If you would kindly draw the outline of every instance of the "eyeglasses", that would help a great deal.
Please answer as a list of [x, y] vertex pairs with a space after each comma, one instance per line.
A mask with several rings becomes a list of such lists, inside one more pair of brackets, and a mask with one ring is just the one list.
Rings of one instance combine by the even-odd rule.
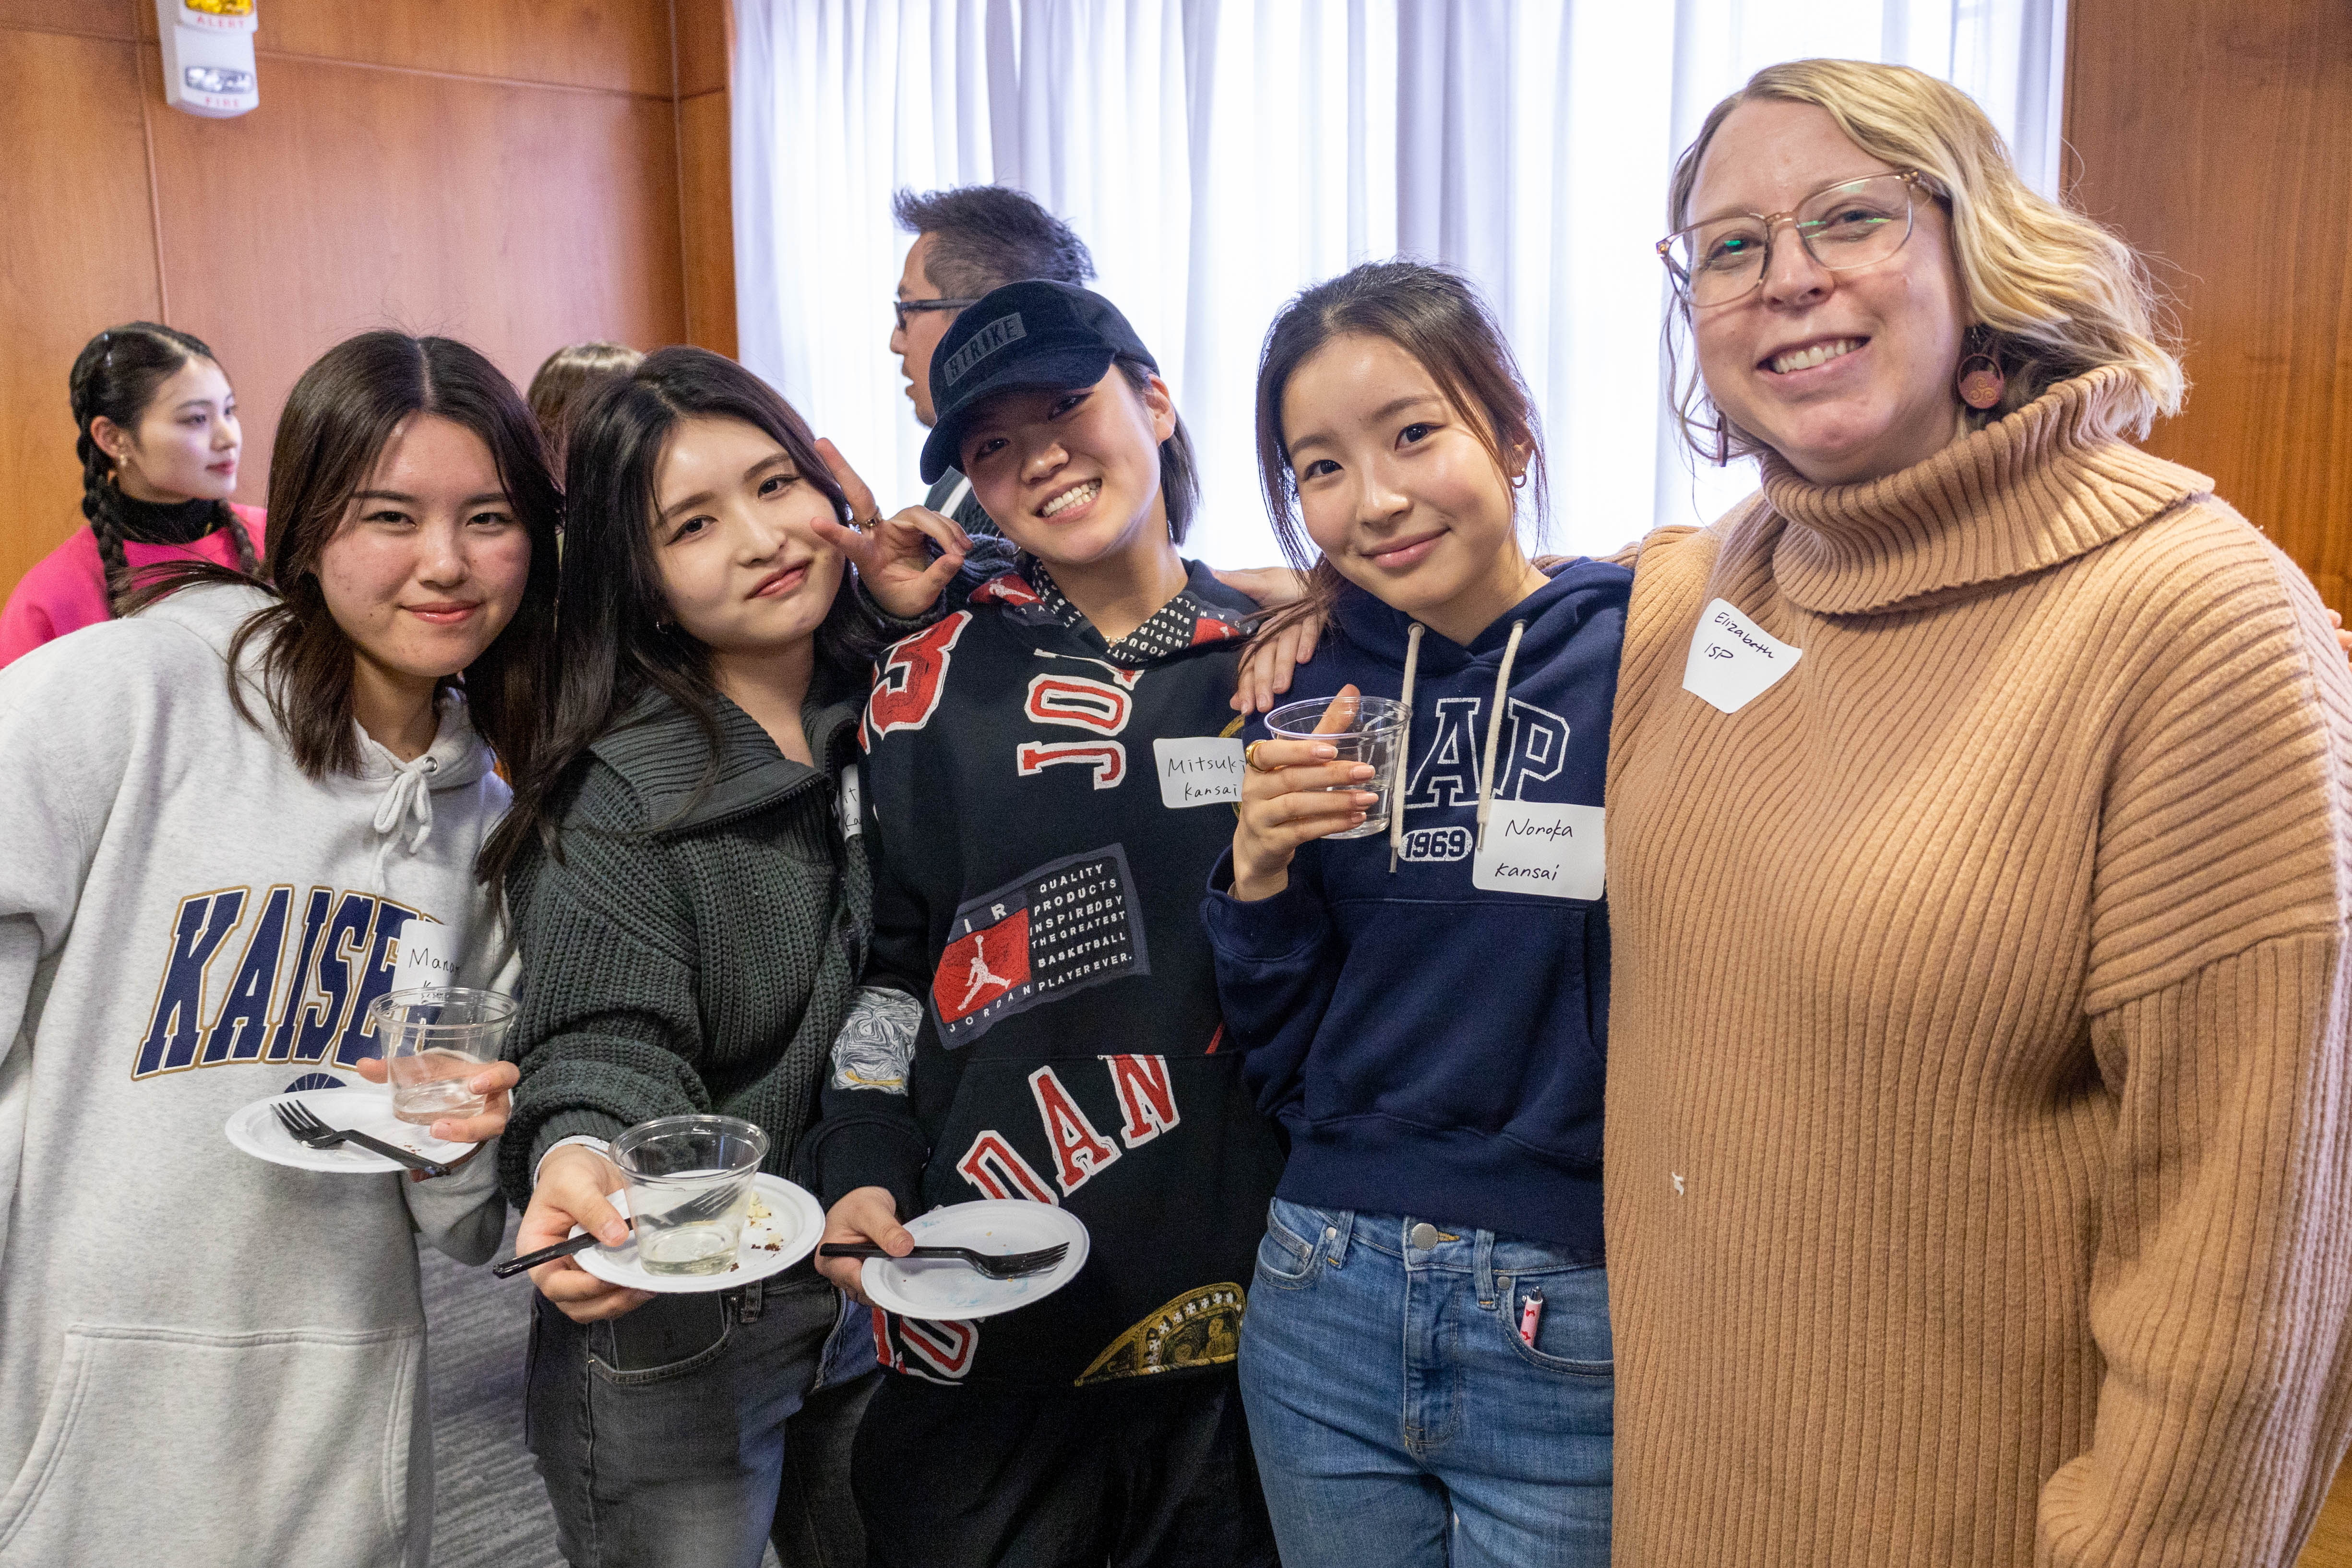
[[1700, 310], [1730, 303], [1759, 289], [1769, 269], [1773, 235], [1782, 223], [1790, 224], [1810, 258], [1827, 271], [1852, 270], [1886, 259], [1901, 249], [1912, 231], [1915, 192], [1930, 188], [1919, 170], [1908, 170], [1842, 182], [1812, 194], [1792, 211], [1771, 215], [1734, 215], [1687, 226], [1657, 242], [1656, 249], [1684, 301]]
[[892, 300], [898, 329], [902, 331], [908, 328], [909, 312], [945, 310], [960, 310], [980, 302], [975, 299]]

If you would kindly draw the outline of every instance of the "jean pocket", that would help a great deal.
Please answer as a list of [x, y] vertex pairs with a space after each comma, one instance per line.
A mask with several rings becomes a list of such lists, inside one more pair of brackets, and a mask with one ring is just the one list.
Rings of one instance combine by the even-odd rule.
[[[1524, 1271], [1509, 1278], [1503, 1303], [1491, 1316], [1519, 1360], [1543, 1370], [1579, 1377], [1602, 1379], [1613, 1376], [1613, 1347], [1609, 1315], [1605, 1268], [1596, 1266]], [[1541, 1305], [1530, 1315], [1529, 1303], [1539, 1296]], [[1532, 1343], [1525, 1332], [1532, 1315]]]
[[[1257, 1251], [1256, 1270], [1260, 1285], [1276, 1289], [1300, 1289], [1312, 1283], [1321, 1266], [1321, 1249], [1316, 1241], [1285, 1223], [1280, 1210], [1289, 1209], [1293, 1221], [1313, 1218], [1312, 1212], [1276, 1200], [1269, 1205], [1266, 1229]], [[1310, 1228], [1312, 1235], [1319, 1235], [1319, 1230]]]
[[620, 1387], [643, 1387], [687, 1376], [719, 1360], [734, 1336], [734, 1318], [716, 1293], [666, 1296], [599, 1326], [604, 1331], [592, 1334], [587, 1363], [593, 1376], [605, 1384]]

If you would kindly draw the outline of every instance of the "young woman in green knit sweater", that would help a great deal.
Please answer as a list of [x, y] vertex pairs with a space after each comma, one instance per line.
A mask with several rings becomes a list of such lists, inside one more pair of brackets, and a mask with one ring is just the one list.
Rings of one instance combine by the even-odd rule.
[[[603, 1142], [649, 1118], [714, 1110], [764, 1128], [777, 1173], [814, 1115], [821, 1070], [847, 1008], [870, 934], [870, 882], [860, 842], [841, 830], [841, 798], [875, 644], [844, 584], [852, 563], [883, 609], [912, 615], [932, 604], [969, 542], [951, 521], [918, 509], [876, 521], [870, 497], [767, 384], [720, 355], [675, 347], [594, 390], [571, 426], [560, 641], [546, 741], [484, 863], [507, 893], [524, 965], [516, 1047], [523, 1076], [500, 1154], [503, 1187], [527, 1211], [518, 1246], [526, 1252], [565, 1237], [576, 1223], [617, 1244], [625, 1232], [604, 1194], [622, 1184]], [[538, 1268], [526, 1434], [550, 1488], [562, 1551], [572, 1564], [755, 1564], [772, 1530], [787, 1561], [859, 1561], [856, 1516], [845, 1495], [846, 1451], [872, 1353], [862, 1319], [830, 1354], [841, 1299], [808, 1265], [727, 1293], [654, 1296], [602, 1283], [567, 1259]]]

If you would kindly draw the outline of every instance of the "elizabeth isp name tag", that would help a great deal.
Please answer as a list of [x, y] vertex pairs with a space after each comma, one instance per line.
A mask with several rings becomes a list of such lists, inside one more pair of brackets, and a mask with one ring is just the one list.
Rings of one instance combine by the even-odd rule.
[[1595, 901], [1602, 897], [1605, 884], [1604, 808], [1577, 805], [1498, 801], [1492, 804], [1483, 843], [1474, 857], [1473, 881], [1475, 889]]
[[1723, 712], [1734, 713], [1785, 676], [1801, 658], [1803, 650], [1769, 636], [1723, 598], [1715, 598], [1705, 607], [1694, 634], [1686, 663], [1684, 688]]
[[1241, 801], [1244, 756], [1243, 743], [1237, 736], [1153, 740], [1153, 747], [1163, 805], [1172, 809]]

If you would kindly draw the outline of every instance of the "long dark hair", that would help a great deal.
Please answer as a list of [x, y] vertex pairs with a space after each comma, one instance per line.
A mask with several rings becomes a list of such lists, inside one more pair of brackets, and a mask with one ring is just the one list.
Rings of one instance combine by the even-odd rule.
[[[147, 543], [179, 543], [184, 541], [144, 538], [124, 515], [112, 458], [98, 444], [91, 432], [92, 421], [103, 416], [133, 436], [161, 386], [194, 359], [219, 363], [211, 347], [193, 335], [142, 320], [110, 327], [91, 339], [76, 358], [68, 376], [69, 405], [79, 430], [75, 452], [83, 468], [84, 488], [81, 508], [95, 538], [103, 568], [110, 616], [121, 616], [133, 586], [125, 547], [127, 539]], [[226, 501], [215, 500], [207, 531], [228, 529], [240, 571], [251, 576], [258, 567], [256, 547], [245, 525]]]
[[1281, 405], [1289, 378], [1307, 359], [1338, 336], [1355, 335], [1385, 339], [1416, 360], [1469, 425], [1501, 472], [1510, 472], [1510, 454], [1524, 454], [1527, 497], [1539, 539], [1549, 516], [1548, 484], [1538, 413], [1503, 331], [1465, 279], [1446, 268], [1421, 262], [1394, 260], [1364, 264], [1299, 293], [1276, 314], [1265, 341], [1256, 384], [1255, 430], [1261, 482], [1276, 540], [1285, 555], [1308, 580], [1303, 598], [1268, 620], [1257, 636], [1266, 637], [1309, 613], [1328, 615], [1344, 580], [1308, 537], [1299, 514], [1296, 479], [1284, 437]]
[[[482, 853], [481, 876], [499, 890], [527, 845], [560, 858], [557, 800], [595, 742], [622, 723], [647, 693], [665, 694], [694, 719], [709, 749], [699, 795], [717, 777], [721, 741], [708, 647], [672, 621], [652, 535], [660, 465], [678, 424], [697, 416], [741, 420], [772, 437], [787, 453], [800, 477], [825, 496], [837, 521], [851, 522], [849, 505], [801, 416], [766, 383], [731, 360], [700, 348], [672, 347], [656, 351], [628, 374], [604, 377], [590, 389], [571, 424], [566, 465], [567, 524], [562, 577], [562, 614], [554, 648], [555, 675], [532, 765], [513, 774], [516, 799]], [[816, 633], [812, 691], [859, 691], [880, 640], [857, 610], [845, 571], [843, 585]]]
[[[299, 766], [312, 778], [358, 770], [352, 642], [332, 617], [318, 576], [319, 558], [402, 420], [422, 414], [443, 417], [478, 436], [488, 448], [514, 513], [528, 530], [532, 557], [522, 599], [510, 623], [448, 687], [463, 686], [474, 725], [513, 775], [530, 767], [541, 685], [554, 636], [561, 496], [546, 465], [538, 427], [513, 384], [479, 352], [456, 340], [375, 330], [330, 348], [295, 384], [277, 427], [268, 489], [268, 569], [275, 601], [243, 621], [228, 646], [231, 693], [239, 713], [251, 720], [239, 674], [248, 645], [266, 639], [259, 664], [265, 698]], [[207, 563], [187, 561], [157, 569], [155, 584], [131, 599], [134, 610], [194, 583], [254, 581]]]

